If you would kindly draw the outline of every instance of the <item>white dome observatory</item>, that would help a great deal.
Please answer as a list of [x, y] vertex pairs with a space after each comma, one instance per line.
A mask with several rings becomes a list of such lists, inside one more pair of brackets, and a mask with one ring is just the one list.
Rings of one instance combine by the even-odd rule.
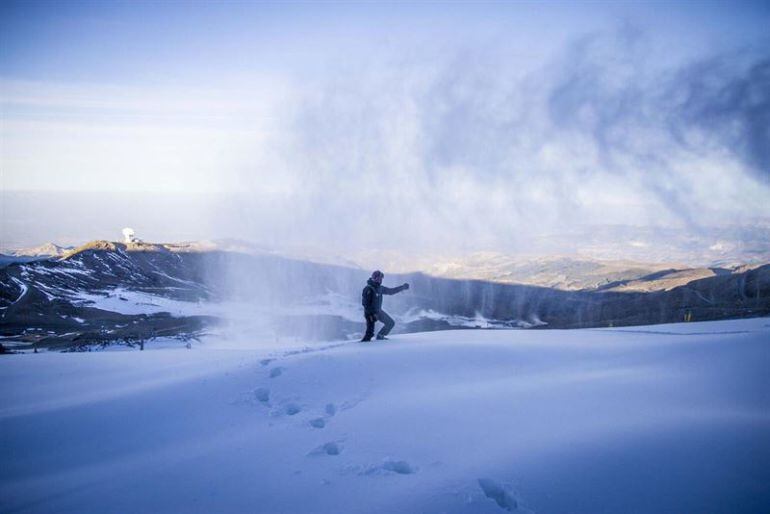
[[137, 242], [139, 238], [136, 238], [134, 230], [131, 228], [125, 228], [121, 231], [124, 237], [124, 241], [126, 244], [131, 243]]

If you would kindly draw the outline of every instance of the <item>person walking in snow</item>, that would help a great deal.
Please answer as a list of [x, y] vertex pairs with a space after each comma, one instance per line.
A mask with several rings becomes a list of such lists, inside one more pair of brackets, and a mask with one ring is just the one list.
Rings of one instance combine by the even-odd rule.
[[374, 334], [375, 321], [379, 321], [385, 324], [378, 333], [376, 339], [381, 340], [387, 339], [387, 335], [395, 324], [394, 320], [382, 309], [382, 295], [392, 295], [408, 289], [410, 284], [406, 283], [393, 289], [381, 285], [384, 275], [381, 271], [375, 270], [372, 274], [362, 292], [362, 306], [363, 304], [366, 323], [366, 331], [361, 342], [370, 342]]

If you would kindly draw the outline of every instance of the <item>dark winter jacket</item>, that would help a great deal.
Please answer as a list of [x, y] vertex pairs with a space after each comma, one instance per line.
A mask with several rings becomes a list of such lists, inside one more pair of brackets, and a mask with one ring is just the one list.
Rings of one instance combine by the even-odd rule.
[[367, 282], [367, 286], [362, 290], [362, 304], [367, 315], [377, 313], [381, 310], [382, 304], [382, 295], [392, 295], [400, 292], [408, 288], [408, 286], [404, 285], [393, 288], [386, 287], [379, 284], [370, 278]]

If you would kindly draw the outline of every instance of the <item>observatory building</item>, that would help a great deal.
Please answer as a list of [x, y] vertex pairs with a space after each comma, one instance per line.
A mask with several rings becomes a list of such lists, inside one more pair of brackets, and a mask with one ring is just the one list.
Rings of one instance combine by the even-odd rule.
[[133, 243], [138, 243], [142, 241], [135, 235], [134, 229], [130, 228], [125, 228], [121, 231], [124, 237], [124, 241], [126, 244]]

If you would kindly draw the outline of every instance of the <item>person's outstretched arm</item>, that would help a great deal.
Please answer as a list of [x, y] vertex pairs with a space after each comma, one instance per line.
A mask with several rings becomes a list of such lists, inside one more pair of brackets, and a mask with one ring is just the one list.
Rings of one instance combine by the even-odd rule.
[[410, 287], [408, 283], [404, 283], [403, 285], [393, 288], [389, 288], [384, 286], [380, 286], [380, 289], [383, 294], [388, 295], [393, 295], [398, 293], [404, 290], [406, 290]]

